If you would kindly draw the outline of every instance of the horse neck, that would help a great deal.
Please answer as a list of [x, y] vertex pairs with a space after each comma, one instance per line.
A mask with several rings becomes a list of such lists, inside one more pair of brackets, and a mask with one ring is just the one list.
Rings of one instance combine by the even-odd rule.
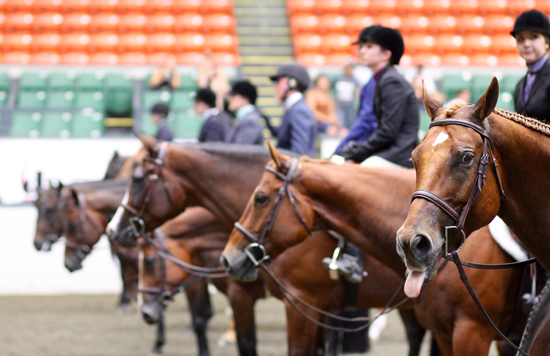
[[192, 149], [181, 147], [173, 152], [174, 162], [170, 168], [178, 175], [182, 189], [186, 191], [187, 197], [186, 206], [202, 206], [211, 212], [221, 221], [230, 225], [237, 221], [244, 210], [249, 198], [262, 176], [268, 157], [251, 160], [249, 156], [243, 157], [236, 155], [232, 157], [198, 149]]
[[493, 153], [498, 163], [504, 191], [506, 195], [501, 201], [499, 215], [511, 228], [525, 245], [528, 250], [532, 252], [546, 269], [550, 269], [550, 258], [543, 254], [550, 250], [550, 239], [546, 238], [550, 225], [548, 218], [550, 214], [550, 163], [550, 138], [496, 115], [492, 115], [489, 119]]
[[320, 219], [320, 225], [340, 233], [348, 240], [398, 273], [403, 273], [405, 269], [403, 262], [396, 253], [396, 232], [406, 218], [410, 204], [410, 200], [415, 188], [415, 177], [412, 171], [401, 171], [378, 168], [343, 167], [315, 164], [304, 164], [299, 180], [302, 189], [312, 199], [316, 215], [316, 219]]

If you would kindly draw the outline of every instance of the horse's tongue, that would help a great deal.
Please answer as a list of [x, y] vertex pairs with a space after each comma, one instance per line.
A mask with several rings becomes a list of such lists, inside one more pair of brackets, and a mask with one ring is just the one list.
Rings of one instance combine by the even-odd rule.
[[405, 283], [404, 287], [404, 291], [408, 298], [416, 298], [420, 294], [422, 286], [424, 282], [426, 271], [420, 272], [414, 271], [410, 271]]

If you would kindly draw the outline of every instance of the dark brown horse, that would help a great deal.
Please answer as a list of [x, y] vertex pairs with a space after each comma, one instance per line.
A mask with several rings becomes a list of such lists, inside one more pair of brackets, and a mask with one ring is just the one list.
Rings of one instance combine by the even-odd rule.
[[[106, 173], [104, 177], [104, 180], [110, 179], [114, 179], [118, 177], [121, 171], [121, 170], [125, 164], [131, 157], [121, 156], [119, 155], [118, 151], [115, 151], [110, 161], [109, 161]], [[124, 177], [127, 178], [129, 177]]]
[[[251, 146], [219, 145], [193, 145], [180, 147], [173, 145], [159, 144], [151, 138], [140, 138], [149, 152], [148, 157], [140, 162], [135, 170], [130, 189], [124, 214], [120, 214], [120, 223], [111, 229], [119, 234], [118, 239], [130, 241], [134, 238], [128, 219], [139, 213], [140, 221], [135, 228], [146, 227], [150, 231], [189, 206], [202, 206], [209, 210], [230, 229], [243, 211], [247, 201], [261, 177], [269, 157], [268, 150]], [[345, 304], [346, 291], [343, 281], [332, 281], [321, 265], [322, 258], [332, 255], [337, 241], [323, 232], [316, 232], [312, 238], [286, 252], [270, 264], [275, 274], [282, 277], [285, 286], [308, 302], [326, 310], [341, 309]], [[368, 279], [372, 284], [365, 282], [360, 286], [358, 299], [362, 306], [383, 307], [400, 284], [400, 277], [379, 265]], [[308, 321], [287, 304], [288, 346], [290, 355], [310, 355], [317, 344], [318, 327]], [[407, 318], [409, 336], [423, 335], [424, 330], [414, 327], [415, 318], [411, 311], [403, 310]], [[271, 293], [278, 297], [283, 297], [277, 287], [268, 282]], [[252, 268], [244, 279], [255, 278], [257, 272]], [[322, 319], [318, 312], [306, 311], [315, 319]], [[239, 313], [235, 313], [237, 332], [239, 336]], [[417, 354], [419, 344], [412, 347], [411, 354]], [[246, 306], [253, 309], [253, 301]], [[252, 323], [248, 322], [249, 328], [254, 326], [252, 317]], [[373, 260], [367, 263], [378, 263]]]
[[[473, 105], [456, 105], [445, 109], [424, 91], [424, 103], [433, 125], [423, 142], [413, 152], [412, 157], [417, 173], [417, 190], [425, 191], [429, 195], [439, 197], [439, 203], [446, 211], [424, 198], [415, 199], [412, 204], [407, 219], [398, 233], [398, 250], [413, 276], [411, 283], [418, 290], [423, 281], [431, 279], [436, 275], [439, 259], [445, 252], [445, 244], [450, 251], [462, 243], [461, 227], [465, 236], [488, 223], [497, 214], [508, 224], [529, 251], [533, 254], [546, 270], [550, 270], [550, 240], [547, 236], [550, 229], [549, 211], [550, 193], [550, 126], [536, 120], [495, 108], [499, 93], [498, 81], [494, 78], [485, 94]], [[544, 346], [537, 346], [537, 351], [544, 350], [543, 354], [550, 354], [550, 337], [542, 338]], [[459, 229], [451, 228], [446, 245], [445, 228], [458, 225]], [[486, 180], [477, 172], [486, 169]], [[492, 164], [493, 157], [498, 164], [495, 169]], [[477, 200], [469, 198], [478, 193]], [[525, 345], [525, 350], [529, 351], [531, 345]], [[550, 324], [546, 329], [550, 334]], [[489, 166], [484, 168], [488, 160]]]
[[[401, 276], [405, 276], [405, 268], [395, 250], [395, 233], [406, 217], [411, 196], [415, 188], [415, 171], [402, 169], [365, 168], [354, 165], [339, 166], [325, 162], [300, 159], [288, 189], [294, 198], [296, 208], [284, 197], [270, 231], [266, 236], [264, 244], [268, 254], [274, 257], [289, 247], [307, 241], [308, 233], [304, 224], [312, 230], [330, 229], [338, 232], [368, 253], [386, 264]], [[462, 284], [455, 267], [451, 266], [441, 266], [439, 276], [427, 286], [415, 303], [416, 313], [421, 323], [432, 331], [445, 355], [488, 355], [490, 345], [496, 334], [476, 308]], [[468, 271], [468, 275], [497, 325], [506, 330], [510, 329], [518, 295], [518, 287], [522, 270]], [[255, 234], [262, 230], [275, 205], [279, 191], [283, 183], [276, 174], [266, 171], [258, 187], [252, 195], [239, 224]], [[463, 258], [480, 263], [504, 263], [512, 260], [491, 238], [487, 227], [472, 235], [472, 241], [461, 253]], [[250, 268], [250, 261], [244, 252], [251, 241], [238, 229], [234, 229], [223, 255], [230, 274], [237, 277]], [[288, 175], [291, 159], [272, 148], [273, 161], [268, 166], [284, 175]], [[298, 217], [303, 216], [303, 224]]]

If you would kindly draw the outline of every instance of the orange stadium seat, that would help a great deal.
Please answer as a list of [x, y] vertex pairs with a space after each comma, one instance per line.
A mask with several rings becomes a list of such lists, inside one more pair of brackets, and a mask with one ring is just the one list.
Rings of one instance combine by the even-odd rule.
[[458, 27], [458, 21], [457, 17], [449, 15], [434, 15], [429, 18], [430, 23], [429, 28], [430, 32], [434, 34], [443, 33], [456, 33]]
[[[34, 0], [34, 11], [37, 12], [55, 12], [60, 13], [63, 9], [63, 1], [61, 0]], [[34, 57], [33, 60], [34, 62]]]
[[59, 47], [60, 40], [60, 36], [55, 33], [40, 33], [35, 35], [34, 33], [31, 47], [33, 52], [46, 51], [53, 51], [57, 52]]
[[119, 64], [119, 59], [118, 54], [114, 53], [105, 52], [101, 53], [98, 53], [90, 55], [90, 64], [101, 65], [115, 65]]
[[294, 47], [297, 54], [310, 53], [320, 53], [323, 47], [320, 45], [323, 44], [324, 46], [323, 40], [320, 35], [308, 34], [302, 34], [294, 37]]
[[[463, 0], [461, 1], [452, 1], [450, 7], [451, 11], [454, 15], [459, 14], [464, 14], [468, 13], [471, 14], [475, 14], [479, 13], [479, 1], [477, 0]], [[484, 1], [486, 0], [481, 0]]]
[[508, 34], [496, 34], [491, 37], [492, 39], [492, 48], [495, 54], [516, 54], [517, 56], [516, 42], [515, 38]]
[[174, 34], [170, 33], [153, 33], [148, 35], [147, 50], [150, 52], [166, 51], [169, 52], [175, 50], [175, 42], [176, 42]]
[[508, 9], [508, 0], [479, 0], [479, 15], [494, 14], [507, 14], [509, 10]]
[[345, 15], [352, 15], [363, 14], [365, 15], [369, 13], [370, 4], [370, 0], [344, 0], [342, 6], [342, 13]]
[[345, 2], [345, 0], [317, 0], [316, 3], [317, 7], [320, 12], [324, 14], [333, 13], [339, 14], [342, 12], [343, 8], [343, 2]]
[[214, 65], [221, 66], [234, 66], [239, 64], [239, 60], [238, 56], [234, 53], [224, 52], [214, 52], [211, 56]]
[[341, 67], [351, 62], [355, 62], [357, 61], [357, 57], [348, 53], [336, 53], [326, 56], [326, 65], [335, 66]]
[[316, 53], [305, 53], [298, 56], [297, 57], [297, 61], [301, 64], [307, 67], [314, 66], [321, 66], [326, 65], [327, 61], [326, 57], [323, 55]]
[[315, 0], [287, 0], [287, 7], [289, 15], [294, 16], [292, 15], [300, 13], [303, 14], [315, 14], [316, 12]]
[[12, 13], [5, 16], [4, 24], [4, 28], [6, 32], [20, 31], [25, 30], [29, 31], [32, 27], [34, 21], [34, 17], [31, 13], [23, 12], [16, 13]]
[[507, 55], [502, 55], [498, 56], [498, 59], [499, 65], [504, 66], [521, 67], [525, 67], [525, 60], [522, 59], [519, 55], [515, 54], [516, 55], [509, 54]]
[[187, 53], [182, 53], [177, 55], [176, 57], [177, 59], [177, 63], [181, 65], [190, 65], [197, 66], [203, 64], [205, 60], [205, 57], [203, 53], [193, 52], [185, 52]]
[[34, 9], [34, 1], [32, 0], [6, 0], [4, 3], [5, 11], [9, 13], [14, 12], [32, 12]]
[[64, 16], [58, 13], [43, 13], [34, 15], [33, 28], [34, 32], [39, 32], [53, 30], [60, 30], [63, 24]]
[[119, 55], [119, 64], [124, 65], [145, 65], [149, 62], [146, 54], [137, 52], [138, 53], [128, 52], [130, 53], [126, 53]]
[[126, 34], [121, 34], [119, 37], [119, 48], [121, 52], [133, 52], [131, 51], [140, 52], [144, 52], [147, 44], [148, 40], [147, 36], [143, 33], [128, 33]]
[[397, 14], [398, 10], [398, 5], [397, 1], [393, 0], [380, 0], [376, 1], [370, 1], [369, 4], [369, 12], [374, 15], [383, 13], [386, 14]]
[[462, 53], [464, 40], [461, 36], [454, 34], [443, 34], [435, 37], [435, 48], [437, 52], [445, 52]]
[[109, 31], [117, 31], [119, 23], [120, 20], [118, 15], [110, 13], [98, 13], [91, 15], [91, 19], [90, 28], [92, 32]]
[[237, 37], [233, 35], [229, 34], [218, 33], [216, 34], [205, 35], [205, 47], [217, 52], [221, 51], [234, 53], [236, 50], [238, 44]]
[[412, 33], [425, 33], [429, 32], [430, 26], [430, 19], [424, 16], [410, 15], [411, 16], [401, 17], [401, 30], [403, 34]]
[[138, 13], [127, 13], [129, 14], [120, 15], [120, 19], [118, 29], [123, 32], [136, 31], [143, 31], [146, 29], [148, 18], [146, 15]]
[[337, 32], [344, 33], [346, 32], [347, 22], [346, 17], [340, 15], [336, 15], [330, 14], [332, 15], [324, 15], [319, 17], [319, 33], [332, 33]]
[[440, 58], [440, 65], [446, 66], [457, 67], [465, 67], [471, 65], [471, 62], [470, 57], [463, 54], [448, 54], [441, 57]]
[[89, 63], [89, 56], [87, 53], [83, 52], [70, 52], [68, 53], [62, 54], [61, 53], [60, 64], [73, 65], [85, 65]]
[[201, 32], [204, 21], [204, 17], [197, 13], [188, 13], [184, 14], [180, 14], [175, 16], [175, 23], [174, 28], [175, 32]]
[[30, 61], [31, 57], [29, 53], [25, 52], [9, 52], [3, 54], [3, 62], [7, 64], [15, 64], [19, 65], [24, 64], [28, 64]]
[[232, 0], [202, 0], [203, 7], [203, 11], [211, 13], [226, 13], [231, 14], [233, 11], [233, 5], [234, 5]]
[[177, 13], [201, 13], [203, 8], [202, 4], [202, 0], [174, 0], [174, 11]]
[[413, 56], [409, 57], [411, 58], [411, 65], [412, 65], [437, 66], [441, 63], [441, 58], [438, 56], [432, 53], [432, 54], [427, 53], [425, 54], [417, 54]]
[[155, 66], [164, 66], [167, 60], [174, 62], [176, 61], [176, 57], [173, 53], [169, 52], [157, 52], [147, 56], [146, 61], [147, 64]]
[[472, 34], [463, 36], [463, 53], [471, 54], [476, 53], [487, 53], [491, 52], [492, 44], [492, 40], [490, 36], [479, 34]]
[[116, 13], [118, 8], [118, 0], [93, 0], [89, 1], [90, 5], [89, 10], [92, 13], [104, 12], [105, 13]]
[[529, 10], [535, 7], [539, 10], [544, 12], [546, 8], [542, 8], [545, 1], [538, 1], [535, 5], [535, 1], [531, 0], [507, 0], [507, 7], [510, 13], [513, 14], [518, 14], [524, 11]]
[[61, 52], [80, 51], [87, 51], [90, 41], [90, 36], [86, 33], [82, 33], [72, 32], [70, 33], [64, 34], [60, 36], [60, 43], [59, 47]]
[[21, 51], [28, 52], [31, 47], [32, 39], [33, 41], [33, 36], [29, 33], [15, 33], [13, 34], [6, 34], [3, 36], [2, 45], [4, 52], [13, 51]]
[[336, 34], [330, 34], [323, 37], [322, 43], [322, 47], [329, 53], [335, 53], [350, 52], [351, 48], [351, 43], [354, 41], [348, 35]]
[[117, 50], [119, 42], [119, 36], [115, 33], [99, 33], [90, 35], [90, 43], [88, 47], [90, 52], [101, 52], [105, 51], [110, 52], [114, 52]]
[[380, 24], [388, 27], [400, 29], [401, 27], [402, 22], [401, 17], [397, 16], [394, 14], [378, 14], [372, 16], [373, 22], [373, 24]]
[[4, 33], [4, 25], [6, 17], [5, 14], [1, 13], [0, 14], [0, 33]]
[[147, 16], [147, 30], [150, 32], [172, 32], [174, 28], [175, 19], [173, 15], [166, 13], [161, 14], [156, 14]]
[[174, 0], [148, 0], [146, 3], [146, 9], [147, 13], [161, 12], [164, 13], [172, 13], [174, 9]]
[[475, 15], [465, 14], [457, 17], [457, 23], [460, 24], [456, 27], [457, 33], [483, 33], [485, 26], [485, 18], [476, 14]]
[[204, 17], [204, 24], [203, 28], [205, 32], [215, 32], [234, 33], [235, 21], [234, 17], [226, 14], [209, 14]]
[[60, 56], [58, 53], [54, 52], [42, 52], [34, 54], [31, 57], [30, 64], [43, 65], [56, 65], [60, 63]]
[[490, 15], [484, 16], [485, 24], [485, 29], [486, 33], [498, 33], [509, 34], [513, 27], [515, 21], [514, 17], [506, 15]]
[[489, 55], [477, 54], [479, 55], [474, 55], [469, 57], [469, 65], [472, 66], [479, 66], [494, 67], [499, 65], [499, 58], [493, 55]]
[[317, 16], [310, 14], [296, 14], [290, 18], [290, 26], [294, 34], [305, 33], [316, 33], [319, 28], [319, 19]]
[[90, 10], [90, 6], [91, 0], [63, 0], [63, 7], [65, 12], [87, 12]]
[[78, 32], [83, 31], [87, 31], [90, 27], [91, 20], [91, 16], [85, 13], [71, 13], [63, 15], [62, 30], [65, 32], [70, 32], [74, 31]]
[[351, 15], [346, 17], [348, 33], [358, 36], [361, 30], [365, 28], [374, 24], [374, 20], [372, 17], [363, 15]]
[[118, 10], [122, 13], [130, 12], [137, 13], [142, 13], [146, 11], [147, 1], [145, 0], [119, 0], [118, 6]]
[[[431, 16], [438, 15], [451, 15], [451, 0], [423, 0], [424, 4], [424, 14]], [[417, 59], [413, 59], [413, 63], [414, 61]]]
[[425, 53], [434, 53], [435, 49], [435, 42], [436, 42], [434, 37], [430, 35], [420, 34], [412, 34], [404, 37], [405, 43], [405, 49], [406, 53], [410, 54]]
[[427, 13], [425, 7], [426, 5], [424, 0], [411, 0], [409, 1], [402, 1], [398, 2], [397, 11], [397, 13], [401, 14], [405, 13], [410, 15], [415, 14], [418, 15], [416, 16]]

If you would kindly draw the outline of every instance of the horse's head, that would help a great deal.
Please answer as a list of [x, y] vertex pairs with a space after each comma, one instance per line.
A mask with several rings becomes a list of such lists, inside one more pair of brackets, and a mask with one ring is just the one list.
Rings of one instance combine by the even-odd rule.
[[64, 186], [60, 182], [56, 188], [50, 182], [50, 186], [47, 190], [38, 185], [37, 192], [37, 198], [34, 204], [38, 211], [34, 243], [36, 250], [41, 251], [50, 251], [52, 244], [56, 242], [62, 234], [62, 227], [59, 221], [59, 204], [61, 192]]
[[[414, 297], [418, 295], [424, 282], [430, 280], [435, 276], [440, 258], [446, 253], [458, 249], [468, 234], [489, 223], [498, 211], [500, 196], [490, 146], [490, 129], [487, 124], [487, 118], [493, 111], [498, 100], [499, 90], [497, 79], [493, 79], [485, 94], [473, 105], [456, 105], [444, 108], [424, 91], [424, 103], [428, 114], [433, 122], [424, 140], [411, 154], [416, 172], [416, 190], [407, 219], [397, 234], [397, 251], [410, 271], [405, 288], [407, 295]], [[486, 188], [479, 190], [486, 182]], [[484, 177], [486, 171], [487, 182]]]
[[62, 200], [60, 218], [63, 227], [63, 231], [66, 238], [65, 255], [65, 266], [71, 273], [82, 268], [82, 262], [92, 250], [93, 246], [98, 242], [103, 233], [104, 221], [99, 221], [104, 218], [99, 214], [90, 212], [86, 208], [86, 196], [82, 193], [78, 193], [75, 189], [71, 188], [65, 190], [61, 198]]
[[154, 138], [138, 136], [142, 142], [147, 153], [144, 157], [135, 159], [132, 177], [128, 190], [119, 208], [107, 228], [109, 236], [114, 237], [122, 246], [135, 246], [136, 240], [143, 233], [151, 231], [169, 219], [174, 217], [183, 211], [183, 205], [185, 201], [185, 192], [177, 183], [177, 175], [170, 167], [170, 149], [167, 142], [157, 142]]
[[[153, 324], [159, 322], [168, 298], [171, 298], [171, 293], [188, 278], [188, 274], [171, 262], [163, 259], [152, 244], [140, 239], [139, 268], [139, 309], [144, 320], [149, 324]], [[190, 258], [186, 251], [172, 241], [168, 241], [164, 240], [163, 233], [160, 228], [154, 231], [156, 243], [162, 239], [166, 248], [177, 258], [185, 262], [190, 263]]]
[[281, 254], [284, 250], [301, 242], [309, 236], [314, 217], [313, 207], [309, 199], [300, 194], [297, 179], [300, 165], [298, 159], [285, 156], [280, 153], [269, 144], [272, 160], [268, 165], [259, 184], [252, 195], [239, 222], [233, 230], [220, 259], [221, 263], [231, 277], [240, 280], [253, 280], [257, 278], [257, 263], [268, 256], [274, 258]]

